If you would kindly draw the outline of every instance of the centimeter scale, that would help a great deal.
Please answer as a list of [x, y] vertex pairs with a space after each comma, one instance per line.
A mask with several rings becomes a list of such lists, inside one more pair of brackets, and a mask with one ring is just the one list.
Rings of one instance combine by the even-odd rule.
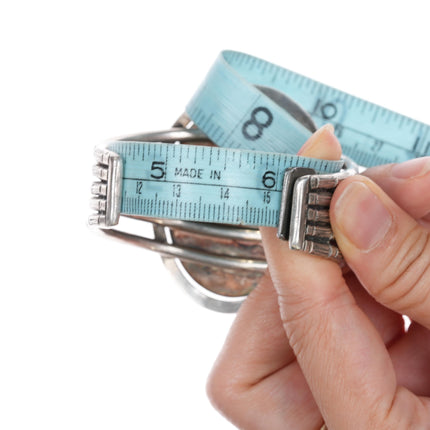
[[[278, 227], [278, 237], [289, 240], [292, 248], [342, 260], [330, 228], [328, 210], [332, 193], [340, 180], [360, 170], [350, 158], [363, 167], [402, 161], [430, 154], [430, 130], [429, 126], [249, 55], [225, 50], [218, 58], [187, 107], [187, 115], [183, 115], [170, 131], [147, 133], [112, 142], [96, 150], [97, 165], [93, 172], [102, 180], [93, 184], [93, 207], [98, 212], [90, 218], [90, 224], [99, 226], [104, 232], [137, 242], [146, 247], [181, 259], [165, 259], [192, 295], [212, 309], [234, 312], [256, 283], [265, 266], [264, 257], [258, 244], [259, 234], [248, 227], [269, 226]], [[293, 156], [315, 129], [327, 122], [333, 123], [346, 158], [338, 162]], [[155, 223], [155, 240], [141, 238], [110, 228], [118, 224], [120, 214], [128, 217], [148, 219]], [[217, 284], [246, 284], [244, 288], [218, 289]], [[250, 252], [243, 253], [243, 248], [250, 248]]]

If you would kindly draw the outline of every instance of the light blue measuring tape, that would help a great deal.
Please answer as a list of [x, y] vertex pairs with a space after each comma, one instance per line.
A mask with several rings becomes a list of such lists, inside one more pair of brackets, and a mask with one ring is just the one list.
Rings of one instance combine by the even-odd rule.
[[311, 168], [318, 173], [337, 173], [343, 165], [343, 161], [329, 161], [276, 153], [266, 153], [258, 151], [221, 148], [204, 146], [178, 145], [155, 143], [117, 142], [109, 146], [112, 151], [120, 155], [123, 161], [121, 213], [152, 217], [256, 226], [278, 226], [285, 169], [293, 167]]
[[406, 117], [260, 59], [238, 52], [224, 51], [219, 56], [201, 86], [187, 106], [187, 112], [193, 120], [218, 146], [255, 149], [279, 152], [296, 153], [311, 133], [296, 121], [275, 103], [255, 87], [255, 85], [267, 86], [286, 94], [309, 113], [318, 127], [328, 122], [335, 125], [336, 133], [342, 145], [343, 152], [357, 163], [367, 167], [394, 162], [399, 162], [430, 154], [430, 126]]
[[[291, 167], [309, 168], [319, 174], [338, 172], [344, 162], [325, 161], [293, 156], [312, 133], [257, 87], [269, 87], [286, 94], [308, 112], [318, 127], [329, 122], [334, 125], [345, 154], [361, 165], [368, 166], [402, 161], [430, 154], [430, 126], [403, 116], [257, 58], [238, 52], [226, 51], [221, 53], [186, 109], [193, 123], [221, 148], [161, 143], [117, 141], [96, 152], [98, 163], [95, 173], [103, 180], [93, 186], [93, 193], [97, 195], [93, 207], [99, 212], [89, 220], [103, 228], [117, 224], [120, 213], [139, 216], [258, 226], [278, 226], [285, 170]], [[316, 207], [326, 204], [321, 199], [315, 202]]]

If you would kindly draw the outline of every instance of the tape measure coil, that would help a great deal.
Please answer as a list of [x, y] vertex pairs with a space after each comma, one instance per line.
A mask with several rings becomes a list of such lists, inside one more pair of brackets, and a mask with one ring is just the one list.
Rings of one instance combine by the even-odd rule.
[[[244, 54], [228, 51], [221, 54], [213, 68], [221, 70], [218, 76], [228, 77], [218, 82], [210, 77], [218, 74], [211, 70], [206, 80], [189, 104], [187, 110], [195, 123], [200, 129], [183, 130], [184, 134], [209, 135], [214, 142], [223, 145], [223, 140], [231, 147], [248, 147], [252, 145], [258, 149], [264, 141], [264, 148], [273, 148], [281, 142], [282, 149], [286, 143], [296, 142], [292, 135], [302, 136], [290, 152], [295, 152], [309, 135], [305, 128], [294, 123], [298, 119], [287, 118], [287, 122], [293, 122], [280, 132], [275, 132], [275, 125], [279, 125], [279, 108], [273, 100], [269, 99], [262, 89], [266, 86], [281, 87], [312, 115], [314, 122], [319, 126], [328, 121], [335, 125], [337, 134], [346, 153], [352, 156], [363, 165], [370, 165], [394, 162], [429, 154], [430, 144], [428, 126], [331, 88], [258, 59]], [[220, 121], [218, 115], [226, 110], [226, 92], [230, 98], [230, 108], [240, 112], [240, 100], [244, 106], [243, 115], [236, 116], [227, 110], [227, 117], [234, 120], [236, 124]], [[205, 101], [206, 95], [215, 92], [218, 96], [217, 105], [215, 109]], [[154, 164], [153, 176], [160, 176], [165, 167], [161, 164]], [[227, 82], [232, 73], [239, 76], [234, 85]], [[266, 184], [271, 184], [274, 177], [270, 174], [266, 178]], [[94, 206], [96, 210], [103, 209], [103, 205], [98, 202]], [[238, 93], [235, 88], [243, 95], [233, 103]], [[100, 216], [94, 223], [106, 222]], [[210, 307], [217, 307], [217, 297]], [[258, 84], [263, 88], [257, 89], [253, 86]], [[252, 101], [246, 95], [252, 93]], [[279, 135], [285, 140], [279, 142]], [[281, 118], [286, 113], [281, 111]], [[225, 91], [229, 84], [229, 91]]]

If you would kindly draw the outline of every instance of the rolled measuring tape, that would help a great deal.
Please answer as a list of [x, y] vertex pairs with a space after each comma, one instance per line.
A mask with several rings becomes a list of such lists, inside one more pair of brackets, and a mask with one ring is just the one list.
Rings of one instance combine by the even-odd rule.
[[239, 52], [224, 51], [220, 55], [186, 109], [191, 118], [218, 146], [291, 153], [295, 154], [310, 135], [308, 130], [272, 100], [259, 90], [256, 86], [267, 86], [287, 95], [308, 112], [318, 127], [328, 122], [334, 124], [336, 134], [342, 145], [343, 152], [357, 163], [367, 167], [395, 162], [400, 162], [430, 154], [430, 126], [404, 116], [265, 61]]
[[[270, 97], [261, 89], [267, 87], [287, 95], [307, 111], [318, 127], [329, 122], [333, 124], [345, 154], [363, 167], [402, 161], [430, 154], [430, 126], [398, 114], [262, 60], [239, 52], [224, 51], [220, 55], [186, 109], [193, 123], [219, 147], [179, 145], [148, 142], [116, 141], [96, 150], [98, 165], [94, 173], [102, 180], [93, 186], [93, 206], [98, 212], [90, 218], [90, 223], [106, 229], [116, 224], [120, 214], [204, 222], [259, 226], [279, 226], [278, 235], [284, 238], [297, 235], [294, 226], [288, 235], [279, 225], [291, 216], [291, 209], [285, 214], [285, 207], [295, 202], [284, 203], [286, 199], [295, 199], [297, 213], [306, 211], [304, 224], [296, 227], [300, 234], [297, 248], [322, 255], [338, 257], [335, 250], [326, 247], [333, 239], [326, 228], [330, 195], [339, 180], [348, 175], [329, 176], [341, 170], [344, 162], [326, 161], [288, 155], [295, 154], [311, 134], [302, 121], [287, 111], [274, 97]], [[291, 197], [291, 177], [310, 176], [302, 194]], [[298, 167], [302, 170], [284, 178], [285, 171]], [[306, 243], [305, 236], [315, 238], [313, 247]], [[342, 171], [351, 173], [351, 168]], [[303, 204], [303, 194], [307, 200]]]

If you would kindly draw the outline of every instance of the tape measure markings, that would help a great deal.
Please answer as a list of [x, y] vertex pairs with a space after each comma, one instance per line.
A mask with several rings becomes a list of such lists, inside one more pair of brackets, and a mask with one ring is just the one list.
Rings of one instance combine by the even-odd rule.
[[120, 155], [123, 160], [123, 195], [121, 212], [132, 215], [235, 224], [277, 226], [279, 214], [283, 175], [286, 168], [294, 166], [305, 166], [314, 168], [318, 172], [332, 173], [340, 169], [342, 162], [322, 160], [288, 155], [202, 146], [130, 142], [113, 142], [108, 148]]
[[430, 155], [430, 126], [260, 59], [237, 52], [227, 51], [221, 53], [205, 79], [187, 106], [187, 113], [194, 122], [218, 147], [118, 141], [108, 147], [120, 155], [123, 161], [124, 173], [121, 212], [125, 214], [199, 221], [237, 224], [277, 226], [279, 213], [283, 174], [288, 167], [310, 167], [321, 173], [332, 173], [340, 169], [342, 163], [285, 155], [289, 153], [295, 154], [310, 135], [310, 131], [294, 118], [281, 106], [255, 86], [271, 87], [287, 95], [309, 113], [318, 127], [328, 122], [332, 123], [345, 153], [361, 165], [368, 166], [404, 161], [419, 156]]
[[[208, 134], [217, 144], [228, 146], [257, 148], [254, 142], [247, 142], [238, 130], [242, 120], [223, 105], [232, 105], [231, 100], [240, 98], [241, 104], [237, 109], [242, 112], [247, 111], [240, 106], [252, 106], [258, 91], [253, 85], [263, 85], [270, 86], [288, 95], [308, 112], [319, 126], [331, 121], [335, 126], [345, 153], [355, 159], [360, 164], [369, 166], [391, 162], [397, 162], [430, 154], [430, 141], [425, 141], [429, 131], [429, 126], [339, 90], [246, 54], [229, 51], [224, 51], [218, 58], [203, 84], [189, 103], [187, 111], [196, 124], [206, 132], [209, 125], [221, 128], [228, 133], [218, 140]], [[279, 145], [283, 145], [278, 136], [288, 136], [287, 152], [295, 153], [309, 134], [299, 129], [292, 130], [284, 112], [279, 112], [272, 101], [260, 92], [259, 104], [273, 110], [274, 121], [273, 131], [265, 132], [265, 148], [276, 151], [280, 151]], [[204, 124], [199, 122], [202, 116], [206, 119]], [[199, 111], [198, 115], [194, 115], [197, 106]]]

